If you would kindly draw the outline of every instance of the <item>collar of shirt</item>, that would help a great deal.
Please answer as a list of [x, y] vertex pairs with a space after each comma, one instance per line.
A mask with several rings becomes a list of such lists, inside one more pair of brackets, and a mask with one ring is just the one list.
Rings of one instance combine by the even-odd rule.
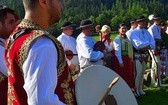
[[66, 35], [65, 33], [64, 33], [62, 33], [62, 35], [69, 38], [73, 36]]
[[132, 26], [130, 29], [130, 31], [134, 30]]
[[70, 40], [72, 40], [72, 36], [67, 35], [64, 33], [61, 34], [61, 35]]
[[154, 23], [154, 25], [159, 26], [158, 24]]
[[145, 29], [143, 28], [142, 28], [138, 26], [136, 29]]
[[93, 37], [90, 35], [91, 36], [84, 34], [86, 33], [81, 32], [81, 35], [84, 37]]

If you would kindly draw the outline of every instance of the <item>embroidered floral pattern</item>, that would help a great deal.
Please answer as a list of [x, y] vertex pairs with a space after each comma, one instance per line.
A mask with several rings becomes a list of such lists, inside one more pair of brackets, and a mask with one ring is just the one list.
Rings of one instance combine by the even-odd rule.
[[71, 90], [67, 87], [69, 87], [69, 83], [71, 79], [71, 76], [69, 75], [67, 80], [62, 83], [61, 86], [64, 90], [62, 91], [65, 93], [64, 96], [66, 100], [67, 105], [73, 105], [72, 102], [73, 104], [72, 100], [73, 102], [72, 96], [73, 98], [72, 93], [70, 93]]
[[17, 101], [15, 95], [13, 95], [14, 93], [14, 87], [9, 84], [8, 85], [8, 105], [13, 105], [13, 101]]

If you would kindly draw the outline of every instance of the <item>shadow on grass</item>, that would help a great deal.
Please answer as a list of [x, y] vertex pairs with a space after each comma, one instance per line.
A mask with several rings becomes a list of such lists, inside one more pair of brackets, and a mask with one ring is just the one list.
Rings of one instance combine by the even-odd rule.
[[149, 95], [143, 96], [141, 97], [143, 98], [137, 99], [138, 105], [168, 105], [168, 84], [166, 84], [161, 88], [160, 89], [158, 88], [153, 86], [149, 86], [151, 87], [145, 89], [145, 90], [148, 94]]

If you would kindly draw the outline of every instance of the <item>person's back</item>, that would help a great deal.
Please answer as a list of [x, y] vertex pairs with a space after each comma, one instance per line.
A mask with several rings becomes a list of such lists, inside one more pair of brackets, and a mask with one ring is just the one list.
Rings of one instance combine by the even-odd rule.
[[9, 88], [8, 99], [8, 104], [27, 105], [27, 104], [34, 105], [52, 105], [75, 104], [74, 97], [74, 89], [73, 91], [74, 86], [69, 70], [66, 65], [65, 55], [64, 55], [62, 46], [57, 39], [45, 31], [48, 27], [54, 23], [59, 20], [59, 17], [61, 13], [61, 8], [62, 6], [61, 1], [55, 0], [47, 0], [46, 2], [34, 0], [23, 0], [24, 7], [26, 12], [25, 17], [15, 30], [8, 40], [6, 47], [6, 53], [5, 57], [9, 71], [9, 76], [8, 74], [9, 82]]

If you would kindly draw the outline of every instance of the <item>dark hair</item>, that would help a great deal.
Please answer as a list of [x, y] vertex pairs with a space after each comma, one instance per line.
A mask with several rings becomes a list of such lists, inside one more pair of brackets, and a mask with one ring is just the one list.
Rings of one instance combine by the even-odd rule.
[[147, 20], [146, 19], [146, 17], [142, 15], [143, 16], [138, 17], [136, 21], [139, 22]]
[[130, 22], [131, 25], [136, 22], [137, 19], [132, 19]]
[[126, 24], [124, 23], [120, 23], [118, 27], [119, 30], [122, 26], [126, 26]]
[[37, 0], [22, 0], [24, 5], [25, 9], [30, 10], [34, 9], [35, 8], [37, 4]]
[[160, 26], [167, 26], [166, 22], [162, 22], [161, 21]]
[[15, 12], [13, 12], [15, 11], [6, 6], [0, 4], [0, 20], [3, 24], [4, 23], [7, 17], [7, 13], [10, 13], [14, 15], [15, 16], [16, 16]]

